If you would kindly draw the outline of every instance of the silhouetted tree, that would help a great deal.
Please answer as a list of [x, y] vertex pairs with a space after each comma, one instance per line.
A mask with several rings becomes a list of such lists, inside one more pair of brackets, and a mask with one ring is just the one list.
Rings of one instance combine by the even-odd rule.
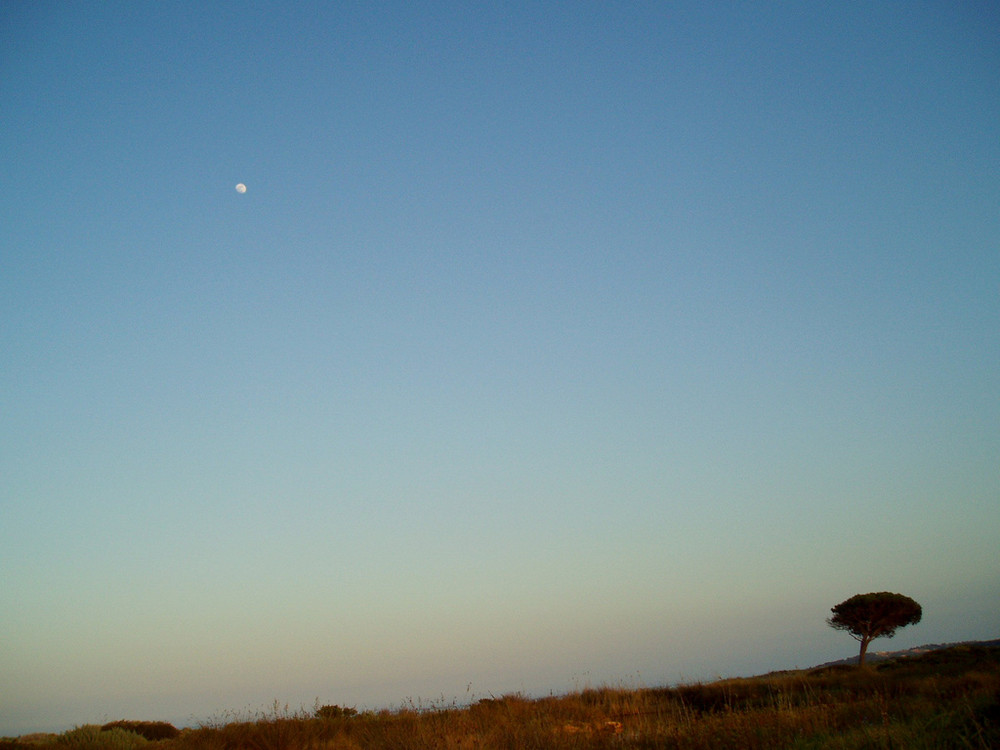
[[847, 631], [851, 636], [860, 642], [859, 664], [863, 666], [868, 646], [873, 639], [881, 637], [892, 638], [897, 629], [921, 621], [922, 608], [915, 600], [901, 594], [886, 592], [858, 594], [831, 608], [832, 614], [826, 623], [834, 629]]

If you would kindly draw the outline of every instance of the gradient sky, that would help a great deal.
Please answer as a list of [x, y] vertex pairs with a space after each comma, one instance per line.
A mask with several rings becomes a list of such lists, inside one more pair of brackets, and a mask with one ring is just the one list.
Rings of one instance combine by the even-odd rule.
[[654, 685], [812, 665], [856, 653], [856, 642], [824, 625], [831, 606], [860, 591], [898, 590], [924, 605], [924, 621], [872, 650], [1000, 636], [1000, 7], [991, 2], [795, 2], [3, 3], [0, 24], [0, 735], [126, 718], [196, 723], [227, 711], [331, 703], [367, 708], [522, 691], [535, 696], [602, 684]]

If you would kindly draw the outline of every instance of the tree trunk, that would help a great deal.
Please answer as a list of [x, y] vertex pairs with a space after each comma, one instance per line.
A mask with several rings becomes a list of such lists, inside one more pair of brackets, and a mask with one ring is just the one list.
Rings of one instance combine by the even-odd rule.
[[861, 643], [859, 656], [858, 663], [859, 666], [863, 666], [865, 662], [866, 653], [869, 645], [872, 639], [868, 638], [863, 638], [860, 643]]

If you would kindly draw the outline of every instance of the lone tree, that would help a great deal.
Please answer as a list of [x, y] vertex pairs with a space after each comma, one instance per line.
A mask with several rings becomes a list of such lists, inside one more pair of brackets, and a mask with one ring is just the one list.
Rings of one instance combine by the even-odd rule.
[[892, 638], [898, 628], [917, 623], [921, 620], [922, 608], [915, 600], [901, 594], [886, 592], [858, 594], [831, 608], [833, 615], [826, 621], [832, 628], [846, 631], [861, 644], [858, 662], [859, 666], [864, 664], [868, 646], [873, 639], [881, 637]]

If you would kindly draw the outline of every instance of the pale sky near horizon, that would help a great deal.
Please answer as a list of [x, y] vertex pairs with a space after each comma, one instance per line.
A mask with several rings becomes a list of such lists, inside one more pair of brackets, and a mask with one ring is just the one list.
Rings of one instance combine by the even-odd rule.
[[824, 625], [831, 606], [857, 592], [898, 590], [923, 604], [924, 620], [872, 650], [1000, 637], [1000, 8], [989, 2], [271, 3], [0, 3], [0, 736], [124, 718], [193, 723], [250, 707], [331, 703], [366, 708], [521, 691], [537, 696], [601, 684], [653, 685], [808, 666], [855, 654], [857, 643]]

